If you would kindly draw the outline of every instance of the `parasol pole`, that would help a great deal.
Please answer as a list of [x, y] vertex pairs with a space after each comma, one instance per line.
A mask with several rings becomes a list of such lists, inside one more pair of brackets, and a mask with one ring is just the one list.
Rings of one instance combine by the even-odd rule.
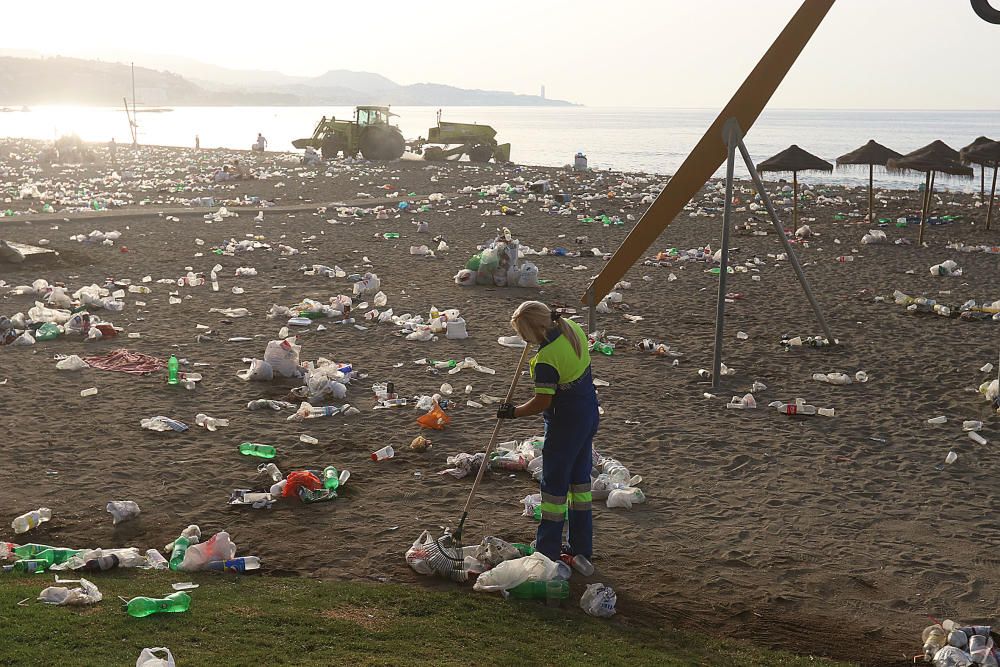
[[869, 224], [874, 224], [873, 211], [874, 207], [873, 192], [873, 173], [874, 165], [869, 163], [869, 213], [868, 218], [869, 220]]
[[997, 172], [1000, 167], [1000, 162], [994, 162], [994, 172], [992, 182], [991, 195], [987, 213], [986, 230], [990, 230], [992, 214], [996, 194], [997, 176]]
[[928, 208], [931, 183], [931, 175], [933, 172], [928, 171], [925, 177], [925, 187], [921, 213], [920, 225], [918, 237], [918, 245], [922, 245], [923, 241], [924, 231]]
[[793, 224], [792, 229], [793, 233], [798, 227], [798, 214], [797, 197], [798, 193], [797, 176], [797, 172], [793, 171]]

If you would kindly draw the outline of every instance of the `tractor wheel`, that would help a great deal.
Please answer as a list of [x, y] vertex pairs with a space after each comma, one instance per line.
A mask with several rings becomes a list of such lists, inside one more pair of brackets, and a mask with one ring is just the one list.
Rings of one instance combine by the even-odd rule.
[[385, 126], [368, 126], [361, 136], [359, 142], [362, 155], [369, 160], [395, 160], [401, 157], [405, 149], [405, 141], [401, 133], [393, 127]]
[[335, 159], [339, 151], [342, 150], [342, 141], [335, 135], [327, 135], [324, 139], [321, 145], [321, 153], [324, 160]]
[[493, 150], [491, 146], [484, 144], [479, 144], [472, 147], [468, 152], [470, 161], [481, 163], [489, 162], [493, 154]]
[[431, 146], [424, 149], [424, 160], [429, 161], [441, 161], [445, 159], [445, 152], [443, 148], [436, 146]]

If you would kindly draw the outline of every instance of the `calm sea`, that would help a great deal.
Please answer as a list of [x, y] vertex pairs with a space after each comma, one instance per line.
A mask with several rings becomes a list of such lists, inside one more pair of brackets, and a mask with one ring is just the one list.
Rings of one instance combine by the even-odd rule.
[[[660, 109], [456, 107], [443, 109], [443, 120], [492, 124], [501, 141], [512, 143], [512, 160], [527, 164], [559, 166], [570, 163], [577, 150], [587, 153], [591, 167], [672, 174], [717, 115], [716, 109]], [[830, 161], [872, 138], [904, 154], [939, 138], [958, 150], [980, 135], [1000, 136], [1000, 111], [920, 111], [766, 110], [746, 139], [755, 161], [761, 161], [793, 143]], [[191, 147], [198, 133], [203, 147], [248, 148], [260, 131], [265, 135], [272, 150], [292, 150], [291, 140], [309, 135], [322, 114], [348, 118], [352, 110], [346, 107], [179, 107], [165, 113], [139, 113], [139, 136], [142, 143]], [[127, 121], [123, 109], [67, 107], [36, 107], [32, 111], [0, 113], [0, 136], [50, 139], [73, 131], [88, 141], [130, 142]], [[435, 124], [435, 107], [392, 107], [405, 137], [426, 136], [427, 129]], [[835, 171], [832, 175], [804, 174], [801, 180], [814, 183], [866, 184], [868, 173]], [[915, 187], [922, 179], [883, 174], [876, 177], [879, 184], [895, 187]], [[943, 188], [970, 190], [979, 188], [978, 170], [974, 181], [943, 180]]]

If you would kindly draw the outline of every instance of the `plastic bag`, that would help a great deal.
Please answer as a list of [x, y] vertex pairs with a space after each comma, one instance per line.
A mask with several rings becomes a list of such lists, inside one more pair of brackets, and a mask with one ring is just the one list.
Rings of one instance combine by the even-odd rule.
[[42, 602], [55, 605], [79, 605], [94, 604], [102, 600], [103, 596], [96, 586], [88, 580], [81, 578], [79, 587], [71, 589], [63, 587], [48, 587], [42, 590], [37, 599]]
[[558, 568], [557, 564], [538, 551], [531, 555], [502, 562], [492, 569], [480, 574], [474, 586], [474, 590], [484, 592], [496, 592], [513, 588], [527, 581], [549, 581], [555, 578]]
[[116, 526], [121, 523], [134, 519], [139, 515], [141, 511], [138, 505], [133, 501], [110, 501], [106, 507], [106, 511], [112, 515], [113, 523]]
[[610, 491], [606, 503], [608, 508], [612, 508], [623, 507], [630, 510], [633, 504], [640, 504], [645, 502], [645, 497], [640, 489], [632, 487], [626, 487], [621, 489], [614, 489]]
[[236, 556], [236, 545], [232, 543], [228, 532], [222, 531], [212, 536], [208, 541], [189, 546], [185, 553], [184, 558], [178, 569], [187, 572], [203, 570], [209, 562], [219, 560], [228, 560]]
[[615, 591], [609, 586], [599, 583], [589, 584], [581, 598], [580, 606], [587, 614], [603, 618], [609, 618], [616, 613], [615, 607], [617, 598]]
[[520, 558], [521, 554], [514, 546], [498, 537], [490, 536], [486, 536], [478, 547], [474, 555], [475, 559], [492, 567], [494, 567], [505, 561]]
[[[136, 661], [136, 667], [175, 667], [175, 662], [171, 652], [168, 648], [162, 647], [144, 648]], [[156, 655], [164, 652], [165, 657], [161, 658]]]
[[322, 488], [323, 484], [314, 474], [308, 471], [296, 471], [289, 474], [286, 479], [286, 483], [282, 492], [282, 497], [292, 497], [298, 495], [300, 488], [305, 488], [312, 491]]
[[434, 541], [429, 532], [430, 531], [424, 531], [407, 551], [405, 557], [407, 564], [416, 572], [423, 575], [433, 575], [434, 571], [429, 562], [429, 558], [428, 545], [433, 545]]
[[71, 355], [57, 362], [56, 368], [60, 370], [77, 371], [90, 366], [77, 355]]
[[442, 430], [451, 422], [451, 418], [442, 410], [439, 404], [435, 402], [429, 412], [428, 412], [417, 419], [417, 423], [424, 428], [438, 430]]
[[273, 368], [268, 362], [261, 360], [255, 359], [251, 361], [251, 365], [249, 369], [245, 369], [237, 372], [237, 376], [244, 381], [271, 381], [273, 378]]
[[969, 655], [960, 649], [952, 646], [945, 646], [935, 653], [933, 660], [934, 667], [969, 667], [974, 664]]
[[524, 288], [533, 288], [539, 286], [538, 278], [539, 272], [538, 267], [534, 264], [530, 262], [525, 262], [521, 267], [519, 272], [517, 286]]
[[274, 373], [287, 377], [296, 377], [299, 373], [299, 355], [302, 347], [296, 344], [296, 337], [290, 337], [283, 340], [273, 340], [268, 343], [265, 350], [264, 359], [271, 367]]

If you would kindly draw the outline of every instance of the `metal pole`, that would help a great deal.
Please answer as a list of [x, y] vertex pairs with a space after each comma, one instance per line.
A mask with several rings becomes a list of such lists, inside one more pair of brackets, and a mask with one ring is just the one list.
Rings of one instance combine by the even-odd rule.
[[772, 222], [778, 232], [779, 237], [784, 247], [785, 251], [818, 321], [828, 341], [833, 345], [835, 341], [819, 306], [812, 292], [807, 279], [792, 247], [786, 236], [784, 229], [776, 213], [772, 202], [766, 191], [759, 174], [754, 165], [748, 150], [740, 136], [738, 144], [739, 149], [756, 188], [763, 200]]
[[712, 390], [720, 390], [724, 322], [728, 264], [729, 238], [731, 223], [734, 180], [735, 154], [740, 132], [736, 119], [729, 119], [724, 126], [724, 134], [728, 149], [726, 177], [726, 194], [721, 245], [719, 282], [718, 291], [714, 351], [712, 373]]

